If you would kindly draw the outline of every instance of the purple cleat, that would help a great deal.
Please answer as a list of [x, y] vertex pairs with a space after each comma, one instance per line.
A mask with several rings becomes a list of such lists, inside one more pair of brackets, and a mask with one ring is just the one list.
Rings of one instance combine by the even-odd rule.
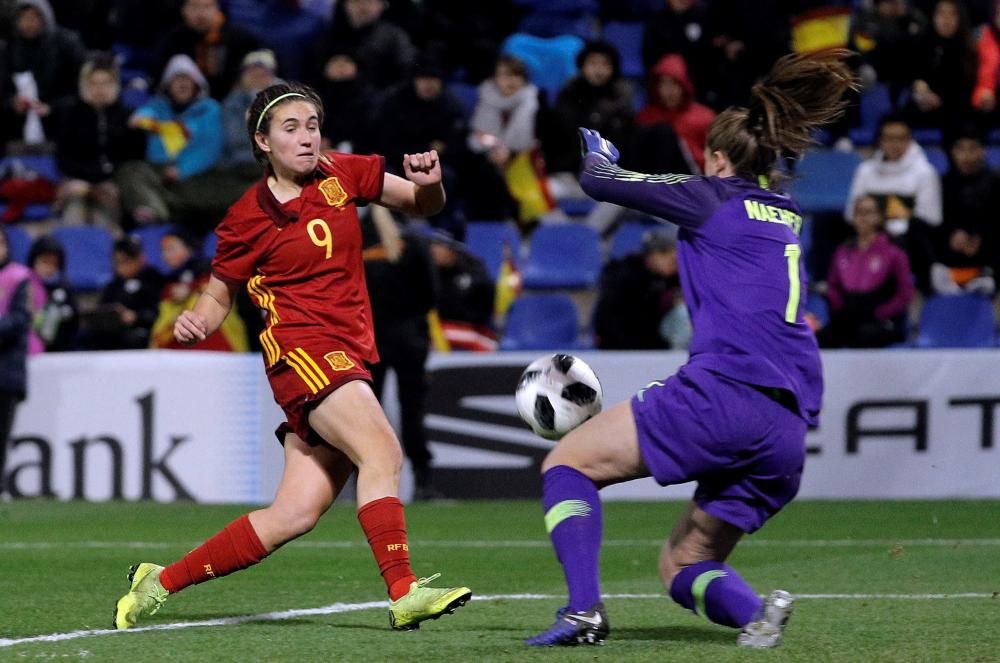
[[545, 631], [525, 641], [525, 645], [538, 647], [553, 646], [572, 646], [580, 644], [595, 645], [603, 644], [609, 633], [609, 624], [603, 603], [598, 603], [591, 610], [583, 612], [573, 612], [563, 609], [557, 612], [557, 618], [554, 624]]

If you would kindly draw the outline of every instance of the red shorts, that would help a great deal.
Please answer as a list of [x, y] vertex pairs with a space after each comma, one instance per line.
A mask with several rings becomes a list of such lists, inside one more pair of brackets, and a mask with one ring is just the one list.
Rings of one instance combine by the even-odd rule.
[[293, 432], [307, 443], [313, 446], [325, 444], [321, 437], [309, 427], [308, 413], [328, 395], [348, 382], [356, 380], [372, 381], [370, 372], [363, 361], [340, 351], [320, 357], [313, 357], [298, 348], [287, 353], [284, 358], [269, 371], [267, 375], [275, 399], [286, 415], [287, 421], [281, 424], [275, 432], [279, 442], [283, 443], [286, 432]]

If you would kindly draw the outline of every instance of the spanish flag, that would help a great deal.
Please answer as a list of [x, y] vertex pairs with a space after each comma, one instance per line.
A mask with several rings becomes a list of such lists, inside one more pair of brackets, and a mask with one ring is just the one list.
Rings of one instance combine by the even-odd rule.
[[503, 258], [497, 280], [494, 310], [495, 319], [499, 321], [503, 320], [508, 309], [521, 292], [523, 283], [521, 274], [514, 259], [512, 246], [505, 242], [504, 247]]

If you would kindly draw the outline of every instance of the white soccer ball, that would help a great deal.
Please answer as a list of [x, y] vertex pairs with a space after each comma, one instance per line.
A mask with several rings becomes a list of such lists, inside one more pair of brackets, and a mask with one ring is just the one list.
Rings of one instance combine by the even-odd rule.
[[516, 390], [516, 404], [521, 418], [542, 438], [557, 440], [601, 411], [603, 394], [600, 382], [591, 367], [578, 357], [566, 354], [555, 354], [542, 357], [531, 363], [521, 375]]

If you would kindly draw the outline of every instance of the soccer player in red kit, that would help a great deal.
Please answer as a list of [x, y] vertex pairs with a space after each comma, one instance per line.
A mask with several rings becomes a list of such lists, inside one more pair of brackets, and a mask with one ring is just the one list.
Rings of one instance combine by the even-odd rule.
[[450, 612], [472, 598], [468, 587], [438, 588], [428, 585], [438, 576], [416, 579], [410, 564], [403, 506], [397, 495], [402, 458], [400, 445], [370, 386], [369, 364], [378, 362], [362, 257], [362, 239], [356, 205], [376, 202], [417, 216], [437, 213], [445, 201], [437, 152], [403, 155], [405, 179], [386, 173], [382, 157], [320, 152], [323, 104], [310, 87], [281, 83], [259, 93], [250, 108], [247, 121], [255, 155], [266, 168], [266, 176], [235, 203], [216, 230], [218, 246], [209, 283], [192, 309], [180, 314], [173, 329], [177, 340], [188, 345], [207, 339], [230, 313], [238, 288], [243, 286], [266, 315], [266, 327], [260, 336], [267, 377], [287, 420], [276, 432], [284, 448], [285, 470], [272, 505], [238, 518], [199, 547], [167, 567], [144, 562], [129, 569], [130, 590], [116, 604], [114, 628], [133, 628], [139, 619], [156, 612], [168, 596], [192, 585], [252, 566], [279, 547], [313, 529], [356, 469], [358, 516], [388, 590], [390, 622], [394, 629], [406, 630]]

